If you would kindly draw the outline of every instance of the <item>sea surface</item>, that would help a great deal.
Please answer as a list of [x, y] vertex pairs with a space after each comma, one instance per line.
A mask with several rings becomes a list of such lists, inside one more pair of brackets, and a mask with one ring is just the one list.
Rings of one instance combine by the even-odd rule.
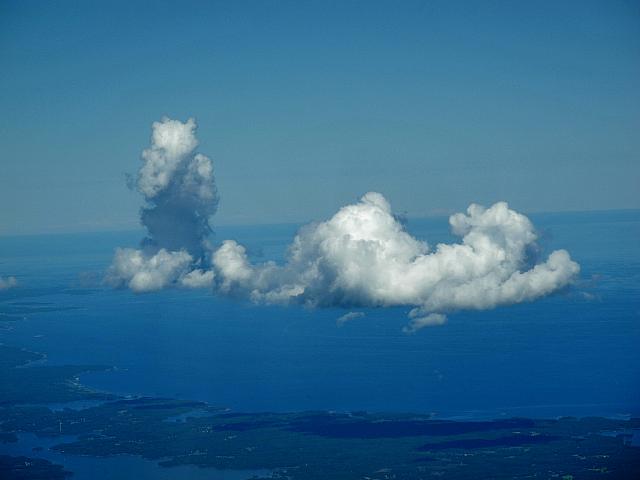
[[[491, 418], [504, 416], [639, 415], [640, 407], [640, 211], [539, 214], [530, 217], [539, 230], [543, 257], [555, 248], [566, 248], [582, 268], [579, 281], [569, 289], [535, 302], [490, 310], [452, 313], [446, 325], [428, 328], [411, 335], [401, 333], [409, 308], [355, 309], [366, 315], [337, 327], [336, 320], [350, 310], [252, 305], [241, 300], [216, 297], [211, 291], [170, 290], [140, 295], [106, 286], [102, 280], [116, 246], [136, 246], [143, 233], [127, 232], [12, 237], [0, 237], [0, 276], [16, 275], [20, 286], [0, 292], [0, 302], [24, 308], [18, 321], [4, 323], [0, 331], [0, 343], [47, 353], [48, 364], [102, 364], [117, 367], [112, 371], [84, 375], [81, 380], [91, 387], [116, 393], [166, 396], [205, 401], [239, 411], [361, 410], [395, 412], [428, 412], [448, 418]], [[246, 245], [253, 260], [282, 260], [298, 226], [292, 225], [217, 228], [213, 242], [233, 238]], [[446, 218], [409, 219], [407, 230], [432, 244], [457, 240], [450, 235]]]

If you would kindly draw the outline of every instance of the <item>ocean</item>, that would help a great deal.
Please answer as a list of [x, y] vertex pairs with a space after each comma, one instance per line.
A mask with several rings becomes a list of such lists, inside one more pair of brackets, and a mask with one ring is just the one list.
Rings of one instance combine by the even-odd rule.
[[[153, 395], [205, 401], [239, 411], [362, 410], [392, 412], [426, 412], [449, 418], [492, 418], [504, 416], [624, 416], [640, 414], [640, 211], [538, 214], [529, 216], [540, 231], [540, 244], [544, 252], [565, 247], [582, 267], [579, 281], [569, 289], [539, 301], [484, 311], [453, 312], [445, 325], [423, 329], [412, 336], [401, 333], [409, 308], [355, 309], [366, 314], [339, 327], [335, 321], [349, 310], [254, 305], [237, 299], [216, 297], [211, 291], [168, 290], [144, 295], [110, 288], [101, 281], [117, 246], [135, 246], [143, 234], [136, 232], [0, 237], [0, 275], [16, 275], [20, 286], [0, 292], [1, 303], [27, 307], [19, 320], [5, 323], [0, 332], [1, 343], [46, 353], [48, 364], [99, 364], [113, 366], [116, 370], [82, 375], [82, 382], [93, 388], [122, 394]], [[298, 227], [294, 225], [216, 228], [214, 242], [233, 237], [245, 245], [254, 260], [281, 260]], [[432, 244], [451, 240], [446, 218], [409, 219], [407, 230]]]

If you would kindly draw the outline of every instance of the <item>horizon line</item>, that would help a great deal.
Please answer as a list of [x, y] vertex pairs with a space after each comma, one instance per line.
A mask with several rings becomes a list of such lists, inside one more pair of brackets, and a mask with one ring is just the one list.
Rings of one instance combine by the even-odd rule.
[[[0, 232], [0, 238], [23, 237], [75, 235], [107, 233], [137, 233], [145, 230], [141, 225], [136, 227], [116, 228], [102, 228], [83, 230], [73, 229], [73, 226], [68, 230], [48, 230], [19, 233], [8, 233]], [[616, 212], [621, 213], [631, 213], [635, 212], [640, 213], [640, 207], [636, 208], [619, 208], [584, 210], [555, 210], [523, 211], [522, 213], [527, 216], [535, 215], [556, 214], [585, 214], [612, 213]], [[224, 223], [218, 224], [212, 229], [215, 234], [216, 228], [237, 228], [262, 226], [266, 227], [271, 226], [300, 226], [308, 224], [317, 223], [324, 220], [302, 220], [298, 221], [271, 222], [237, 223]], [[437, 213], [421, 215], [404, 215], [400, 212], [395, 214], [409, 220], [417, 220], [438, 219], [447, 218], [456, 212], [452, 210], [450, 213]]]

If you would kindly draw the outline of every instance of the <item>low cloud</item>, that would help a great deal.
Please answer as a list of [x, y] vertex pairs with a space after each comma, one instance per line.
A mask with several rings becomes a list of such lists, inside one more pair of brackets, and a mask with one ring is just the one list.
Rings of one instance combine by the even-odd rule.
[[362, 312], [349, 312], [339, 317], [336, 321], [337, 326], [341, 327], [346, 323], [355, 319], [364, 317], [366, 315]]
[[411, 310], [409, 316], [410, 320], [409, 324], [403, 327], [402, 331], [407, 334], [413, 334], [422, 328], [442, 325], [447, 322], [447, 317], [445, 315], [437, 313], [431, 313], [425, 314], [418, 308]]
[[15, 287], [18, 283], [16, 278], [12, 276], [4, 277], [0, 276], [0, 290], [4, 290], [9, 289]]
[[290, 246], [288, 260], [283, 266], [270, 262], [254, 265], [249, 262], [244, 247], [231, 240], [225, 241], [211, 258], [222, 292], [240, 293], [257, 302], [274, 303], [301, 303], [309, 306], [380, 307], [407, 305], [419, 307], [425, 318], [430, 313], [441, 313], [464, 309], [487, 309], [502, 305], [534, 300], [566, 286], [579, 271], [579, 267], [564, 249], [555, 251], [543, 262], [531, 266], [531, 252], [536, 250], [536, 233], [530, 221], [501, 202], [489, 208], [471, 204], [466, 214], [456, 214], [449, 218], [453, 233], [461, 237], [461, 243], [436, 245], [432, 250], [426, 243], [411, 236], [393, 214], [387, 200], [380, 193], [369, 192], [358, 203], [344, 207], [329, 220], [303, 228]]
[[136, 292], [147, 292], [162, 289], [170, 285], [179, 284], [192, 273], [193, 257], [186, 250], [170, 251], [162, 249], [152, 254], [144, 250], [128, 249], [117, 249], [113, 262], [108, 275], [110, 282], [115, 284], [122, 283]]
[[[382, 194], [370, 191], [357, 202], [342, 208], [328, 220], [303, 227], [294, 238], [284, 263], [267, 262], [254, 264], [249, 259], [245, 248], [233, 240], [226, 240], [215, 250], [206, 240], [210, 232], [209, 219], [216, 209], [218, 199], [211, 160], [196, 152], [195, 121], [180, 122], [166, 119], [154, 124], [151, 147], [143, 152], [136, 185], [145, 200], [140, 220], [148, 232], [139, 249], [118, 249], [108, 276], [112, 283], [143, 292], [174, 286], [190, 288], [211, 288], [220, 295], [230, 295], [268, 304], [300, 304], [312, 307], [340, 307], [349, 308], [411, 306], [410, 321], [403, 331], [413, 333], [424, 327], [444, 324], [447, 313], [464, 309], [490, 309], [498, 306], [534, 300], [562, 289], [578, 275], [579, 267], [565, 250], [555, 250], [543, 261], [535, 262], [539, 252], [535, 228], [527, 217], [513, 210], [504, 201], [487, 208], [472, 203], [465, 213], [453, 214], [449, 220], [452, 232], [460, 238], [459, 243], [430, 245], [409, 234]], [[338, 319], [339, 325], [360, 316], [362, 312], [351, 312]]]

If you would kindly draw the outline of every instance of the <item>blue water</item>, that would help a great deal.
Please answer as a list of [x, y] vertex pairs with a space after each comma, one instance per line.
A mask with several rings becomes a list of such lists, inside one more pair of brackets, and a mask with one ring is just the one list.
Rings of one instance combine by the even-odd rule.
[[[0, 342], [46, 352], [49, 364], [80, 363], [115, 365], [118, 371], [83, 375], [83, 381], [94, 388], [128, 394], [159, 395], [201, 400], [243, 411], [355, 410], [432, 412], [449, 417], [596, 415], [639, 415], [640, 401], [640, 211], [533, 215], [544, 249], [566, 248], [583, 267], [577, 286], [540, 301], [482, 312], [453, 313], [446, 325], [422, 330], [412, 337], [401, 333], [409, 308], [359, 310], [367, 315], [338, 328], [335, 320], [347, 311], [337, 309], [313, 310], [296, 307], [264, 307], [216, 297], [209, 292], [176, 290], [140, 295], [105, 287], [100, 281], [116, 246], [136, 245], [140, 232], [0, 238], [0, 275], [17, 275], [21, 287], [0, 293], [0, 302], [35, 301], [74, 309], [30, 314], [0, 332]], [[297, 227], [284, 225], [218, 229], [215, 239], [235, 238], [247, 245], [254, 259], [281, 259]], [[408, 230], [429, 242], [450, 241], [446, 219], [409, 220]]]

